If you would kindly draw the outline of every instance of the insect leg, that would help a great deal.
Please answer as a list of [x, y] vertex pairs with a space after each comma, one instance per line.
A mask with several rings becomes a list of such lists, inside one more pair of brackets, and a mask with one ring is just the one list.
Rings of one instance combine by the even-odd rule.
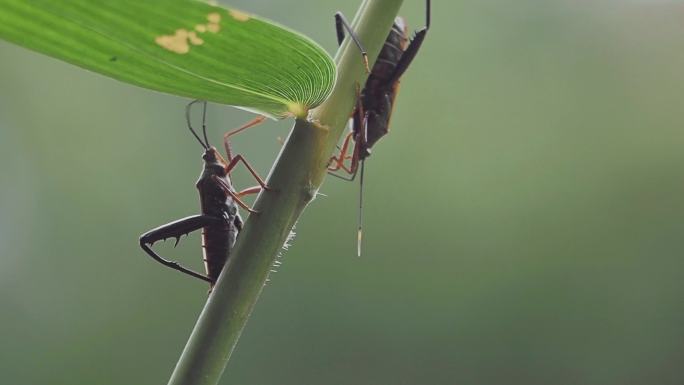
[[[361, 147], [365, 145], [365, 123], [366, 119], [361, 96], [360, 86], [356, 82], [356, 106], [353, 112], [353, 120], [352, 132], [346, 137], [342, 148], [338, 157], [333, 156], [330, 160], [335, 165], [328, 167], [328, 173], [345, 180], [352, 180], [354, 179], [333, 173], [341, 168], [349, 174], [356, 174]], [[355, 143], [351, 157], [347, 156], [349, 141], [353, 137]], [[347, 158], [352, 160], [351, 167], [345, 166], [344, 162]]]
[[345, 160], [351, 158], [347, 155], [349, 144], [353, 136], [353, 132], [349, 132], [343, 143], [343, 145], [339, 152], [338, 156], [333, 155], [330, 159], [330, 164], [333, 164], [328, 166], [328, 171], [336, 171], [343, 167], [346, 170], [344, 163]]
[[259, 193], [262, 189], [262, 187], [260, 186], [252, 186], [254, 187], [247, 188], [238, 192], [237, 191], [237, 196], [242, 197], [247, 195]]
[[256, 180], [261, 187], [262, 188], [267, 191], [272, 191], [272, 189], [266, 185], [266, 184], [250, 164], [246, 161], [242, 155], [237, 155], [231, 159], [229, 164], [226, 167], [226, 173], [230, 174], [230, 172], [234, 169], [238, 162], [242, 162]]
[[363, 58], [366, 73], [370, 73], [369, 64], [366, 50], [365, 49], [358, 38], [345, 17], [341, 12], [336, 12], [335, 14], [336, 34], [337, 32], [338, 45], [341, 45], [345, 37], [344, 29], [346, 29], [349, 34], [356, 45], [359, 49]]
[[207, 282], [214, 283], [209, 277], [182, 266], [176, 262], [167, 260], [163, 258], [153, 251], [150, 247], [157, 241], [175, 237], [177, 246], [181, 236], [197, 230], [207, 226], [221, 224], [224, 220], [206, 215], [195, 215], [180, 219], [153, 229], [141, 235], [139, 241], [140, 247], [151, 257], [162, 264], [166, 266]]
[[355, 180], [358, 170], [359, 169], [357, 169], [353, 171], [350, 176], [345, 175], [329, 171], [328, 174], [335, 177], [346, 181], [350, 181], [351, 182]]
[[261, 114], [243, 125], [224, 134], [224, 146], [228, 162], [231, 162], [232, 158], [232, 154], [230, 144], [229, 137], [239, 133], [249, 128], [259, 125], [265, 121], [266, 117]]
[[422, 44], [430, 25], [431, 13], [431, 7], [430, 0], [426, 0], [426, 25], [415, 32], [413, 37], [411, 40], [409, 45], [402, 55], [392, 75], [388, 84], [392, 84], [400, 79], [400, 78], [412, 62]]
[[[340, 164], [342, 169], [350, 175], [345, 175], [330, 171], [328, 171], [328, 174], [343, 180], [351, 182], [355, 180], [359, 167], [358, 168], [360, 157], [360, 152], [363, 141], [363, 138], [359, 131], [357, 134], [355, 131], [355, 143], [353, 153], [351, 156], [352, 162], [351, 166], [349, 168], [342, 163]], [[363, 122], [365, 123], [360, 124], [364, 126], [367, 121], [367, 115], [359, 121]], [[361, 128], [360, 131], [365, 131], [365, 128]], [[348, 158], [345, 153], [344, 159]]]
[[344, 27], [344, 23], [345, 19], [346, 19], [342, 13], [338, 11], [339, 12], [336, 12], [334, 16], [335, 20], [336, 30], [338, 45], [341, 45], [344, 40], [345, 36]]
[[225, 181], [215, 175], [211, 177], [224, 192], [232, 197], [236, 203], [249, 212], [254, 214], [258, 214], [259, 212], [251, 208], [243, 201], [241, 199], [238, 193], [233, 190]]

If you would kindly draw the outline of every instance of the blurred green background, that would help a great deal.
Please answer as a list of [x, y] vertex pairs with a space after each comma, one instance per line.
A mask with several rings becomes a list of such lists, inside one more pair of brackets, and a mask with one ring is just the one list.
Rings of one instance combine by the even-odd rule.
[[[297, 236], [259, 301], [221, 384], [684, 384], [684, 259], [684, 3], [677, 1], [434, 1], [433, 27], [416, 61], [404, 77], [389, 135], [376, 149], [367, 166], [364, 257], [355, 257], [357, 186], [329, 178], [297, 226]], [[194, 183], [201, 168], [201, 149], [184, 128], [183, 109], [188, 100], [131, 87], [0, 41], [0, 371], [3, 384], [165, 384], [206, 297], [207, 285], [164, 268], [144, 255], [136, 241], [141, 232], [199, 210]], [[333, 53], [336, 48], [332, 14], [339, 9], [352, 18], [357, 2], [323, 1], [303, 3], [237, 0], [230, 4], [270, 18], [309, 35]], [[292, 121], [272, 122], [238, 137], [234, 144], [265, 176]], [[223, 132], [253, 116], [229, 107], [212, 105], [209, 118], [212, 140], [216, 145]], [[200, 267], [198, 236], [191, 236], [174, 251], [169, 243], [159, 247], [167, 255]], [[407, 1], [402, 12], [413, 27], [423, 22], [422, 0]], [[253, 183], [246, 173], [237, 173], [238, 187]]]

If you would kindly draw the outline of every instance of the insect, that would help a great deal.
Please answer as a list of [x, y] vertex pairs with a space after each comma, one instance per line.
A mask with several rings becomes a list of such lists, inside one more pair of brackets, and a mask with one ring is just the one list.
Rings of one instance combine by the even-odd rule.
[[[357, 241], [357, 255], [361, 255], [362, 227], [363, 188], [364, 160], [371, 155], [371, 150], [375, 143], [388, 133], [393, 106], [399, 87], [399, 80], [413, 60], [422, 44], [430, 26], [430, 0], [426, 0], [426, 25], [415, 32], [413, 37], [409, 38], [406, 22], [401, 17], [397, 17], [362, 90], [357, 84], [357, 102], [352, 114], [351, 130], [345, 139], [338, 155], [331, 157], [327, 171], [332, 175], [348, 181], [354, 180], [360, 167], [360, 188]], [[367, 66], [366, 52], [361, 43], [354, 33], [346, 19], [341, 13], [337, 11], [335, 18], [338, 44], [342, 44], [345, 37], [345, 28], [359, 48]], [[351, 155], [347, 155], [352, 139], [354, 144]], [[341, 175], [335, 172], [341, 169], [349, 175]], [[351, 160], [349, 166], [344, 162]]]
[[[209, 144], [206, 131], [206, 102], [203, 102], [202, 123], [202, 139], [191, 125], [191, 106], [201, 101], [195, 100], [187, 105], [186, 110], [187, 127], [203, 148], [203, 170], [196, 184], [200, 198], [201, 214], [191, 216], [174, 221], [151, 230], [141, 235], [139, 240], [140, 246], [149, 256], [166, 266], [207, 282], [212, 288], [230, 255], [231, 250], [242, 227], [243, 222], [238, 212], [238, 205], [251, 213], [258, 213], [242, 201], [241, 197], [264, 190], [270, 190], [263, 180], [241, 155], [232, 156], [228, 137], [244, 128], [228, 132], [224, 137], [224, 143], [227, 159], [223, 158], [216, 149]], [[175, 247], [182, 236], [202, 228], [202, 237], [203, 257], [206, 275], [187, 268], [175, 262], [162, 258], [151, 247], [155, 242], [175, 237]], [[237, 192], [231, 182], [230, 173], [241, 161], [257, 181], [259, 185]]]

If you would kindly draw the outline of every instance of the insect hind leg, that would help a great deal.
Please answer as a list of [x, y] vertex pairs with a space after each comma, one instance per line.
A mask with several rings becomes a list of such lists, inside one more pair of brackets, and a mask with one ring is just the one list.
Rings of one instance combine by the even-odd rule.
[[426, 0], [426, 25], [416, 31], [407, 48], [402, 55], [392, 75], [388, 84], [392, 84], [400, 78], [412, 62], [421, 46], [430, 27], [431, 15], [431, 4], [430, 0]]
[[337, 35], [338, 45], [341, 45], [344, 40], [345, 36], [344, 30], [346, 29], [353, 41], [360, 51], [362, 56], [365, 69], [366, 73], [370, 73], [368, 58], [367, 52], [356, 34], [351, 27], [345, 16], [340, 12], [336, 12], [334, 16], [335, 18], [336, 31]]
[[194, 215], [161, 226], [151, 230], [141, 235], [139, 241], [140, 247], [151, 257], [163, 265], [202, 280], [213, 283], [213, 280], [207, 276], [186, 268], [174, 261], [168, 260], [158, 255], [151, 247], [155, 242], [175, 237], [177, 245], [181, 236], [202, 228], [208, 226], [222, 223], [222, 219], [217, 218], [205, 215]]

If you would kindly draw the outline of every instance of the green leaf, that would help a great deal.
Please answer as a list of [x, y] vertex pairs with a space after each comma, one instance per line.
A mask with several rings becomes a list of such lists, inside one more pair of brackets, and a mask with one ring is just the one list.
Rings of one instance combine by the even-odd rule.
[[238, 11], [191, 0], [102, 1], [82, 0], [3, 0], [0, 4], [0, 38], [59, 59], [122, 81], [162, 92], [236, 106], [278, 118], [292, 115], [303, 117], [309, 109], [320, 104], [332, 90], [336, 75], [333, 60], [320, 46], [302, 35], [266, 20]]

